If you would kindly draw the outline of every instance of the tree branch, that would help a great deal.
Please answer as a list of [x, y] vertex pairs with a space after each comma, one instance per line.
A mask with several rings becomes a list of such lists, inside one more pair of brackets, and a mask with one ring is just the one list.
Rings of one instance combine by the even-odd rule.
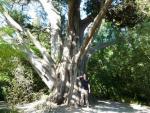
[[99, 43], [95, 46], [88, 49], [90, 50], [88, 51], [90, 54], [94, 54], [96, 52], [101, 49], [103, 49], [109, 46], [116, 44], [117, 40], [115, 38], [114, 40], [107, 42], [103, 43]]
[[36, 38], [36, 37], [33, 36], [29, 30], [27, 30], [26, 34], [27, 32], [27, 34], [30, 38], [36, 47], [40, 52], [43, 57], [49, 64], [52, 63], [53, 64], [54, 63], [51, 57], [48, 53], [45, 47], [43, 47], [40, 43]]
[[73, 25], [74, 27], [73, 22], [74, 12], [74, 8], [75, 0], [71, 0], [67, 1], [69, 2], [68, 8], [69, 6], [68, 19], [68, 29], [69, 31], [73, 31], [74, 30]]
[[42, 46], [29, 31], [26, 32], [17, 22], [16, 23], [7, 12], [3, 12], [3, 16], [4, 15], [6, 19], [8, 24], [10, 25], [18, 31], [20, 31], [18, 32], [16, 32], [16, 37], [19, 42], [20, 42], [18, 46], [19, 46], [19, 47], [27, 56], [27, 58], [31, 64], [37, 72], [44, 82], [48, 87], [50, 90], [54, 86], [54, 82], [55, 74], [53, 76], [52, 64], [49, 65], [48, 60], [42, 59], [36, 55], [34, 53], [30, 48], [28, 48], [24, 42], [23, 38], [20, 35], [19, 32], [23, 33], [23, 34], [27, 35], [25, 34], [29, 35], [35, 45], [40, 51], [42, 54], [43, 52], [44, 58], [50, 59], [48, 57], [48, 55], [44, 47], [42, 47]]
[[39, 1], [41, 4], [44, 10], [47, 14], [48, 19], [50, 23], [52, 29], [59, 29], [59, 26], [58, 26], [61, 22], [60, 23], [61, 19], [59, 12], [54, 8], [54, 7], [52, 3], [52, 0], [39, 0]]
[[[93, 19], [97, 16], [95, 14], [91, 14], [89, 15], [82, 20], [81, 21], [81, 28], [83, 32], [89, 24], [95, 20]], [[101, 9], [104, 4], [104, 1], [106, 0], [101, 0], [96, 2], [100, 4], [100, 11]]]
[[39, 0], [39, 1], [41, 4], [43, 8], [47, 14], [48, 19], [50, 24], [51, 29], [50, 36], [51, 36], [50, 38], [51, 48], [50, 46], [51, 50], [51, 56], [54, 61], [57, 62], [59, 58], [61, 53], [61, 49], [63, 45], [62, 40], [60, 36], [60, 29], [61, 19], [60, 14], [53, 5], [52, 2], [52, 0]]
[[68, 13], [68, 19], [69, 23], [68, 27], [68, 31], [70, 31], [74, 33], [79, 35], [79, 30], [78, 32], [80, 25], [80, 6], [81, 0], [69, 0], [68, 3], [69, 10]]
[[101, 24], [102, 20], [105, 15], [108, 8], [111, 4], [112, 2], [112, 0], [106, 0], [106, 1], [103, 7], [100, 11], [99, 13], [94, 20], [94, 21], [91, 28], [90, 29], [90, 30], [87, 37], [86, 36], [84, 43], [83, 41], [83, 45], [82, 45], [80, 50], [79, 51], [76, 55], [75, 57], [75, 61], [78, 62], [86, 52], [88, 50], [89, 46], [90, 45], [93, 38], [94, 32], [95, 34], [97, 27], [98, 29]]
[[[37, 72], [44, 82], [46, 82], [46, 85], [51, 84], [50, 82], [52, 82], [53, 84], [54, 78], [53, 76], [50, 76], [52, 63], [50, 66], [44, 59], [42, 59], [35, 54], [34, 53], [31, 49], [27, 47], [26, 43], [22, 40], [21, 40], [22, 42], [23, 43], [19, 43], [18, 46], [20, 50], [26, 54], [27, 58], [27, 59], [33, 67]], [[19, 33], [17, 32], [16, 31], [16, 36], [15, 36], [17, 39], [18, 40], [22, 39]], [[52, 86], [48, 86], [49, 88]]]
[[81, 19], [81, 23], [80, 26], [81, 24], [81, 28], [82, 30], [80, 31], [84, 31], [88, 25], [92, 22], [93, 22], [95, 17], [92, 16], [94, 15], [90, 15], [88, 16], [82, 20]]
[[[107, 42], [101, 43], [97, 43], [96, 46], [90, 47], [88, 51], [88, 55], [90, 56], [98, 51], [98, 50], [103, 49], [112, 45], [116, 44], [118, 41], [117, 39], [112, 39], [112, 40]], [[125, 38], [123, 36], [119, 41], [125, 42]]]
[[[7, 19], [7, 23], [13, 27], [14, 28], [25, 33], [28, 33], [27, 34], [30, 38], [34, 44], [41, 53], [41, 54], [45, 60], [49, 63], [54, 63], [51, 61], [53, 61], [48, 53], [47, 54], [46, 48], [45, 48], [41, 45], [39, 41], [37, 41], [35, 37], [31, 34], [29, 30], [26, 31], [28, 32], [25, 32], [19, 24], [14, 20], [13, 19], [7, 12], [5, 12], [3, 13], [6, 19]], [[21, 43], [23, 43], [23, 39], [20, 37], [18, 37], [18, 41]]]
[[23, 28], [14, 20], [12, 18], [8, 13], [4, 11], [3, 14], [6, 19], [7, 23], [17, 30], [22, 32], [23, 30]]
[[[27, 59], [36, 71], [38, 74], [42, 79], [49, 89], [52, 90], [52, 89], [54, 85], [54, 76], [51, 76], [52, 71], [51, 70], [52, 64], [50, 65], [43, 59], [42, 59], [36, 55], [35, 55], [30, 48], [29, 49], [23, 41], [20, 45], [19, 43], [19, 48], [27, 55]], [[17, 33], [16, 36], [17, 39], [22, 39], [19, 33]]]

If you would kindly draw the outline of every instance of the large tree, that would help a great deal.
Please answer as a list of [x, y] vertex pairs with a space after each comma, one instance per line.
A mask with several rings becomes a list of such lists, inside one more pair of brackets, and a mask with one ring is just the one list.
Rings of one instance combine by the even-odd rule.
[[[15, 36], [18, 42], [18, 46], [26, 55], [28, 60], [34, 68], [43, 81], [52, 92], [53, 95], [57, 95], [57, 103], [62, 103], [65, 99], [67, 103], [70, 103], [70, 100], [73, 99], [73, 93], [80, 89], [76, 84], [76, 77], [85, 69], [85, 65], [87, 60], [86, 55], [89, 53], [92, 41], [94, 37], [95, 32], [100, 28], [102, 21], [106, 14], [109, 8], [111, 9], [107, 15], [107, 20], [111, 20], [111, 15], [113, 11], [110, 7], [116, 7], [120, 2], [114, 0], [113, 5], [111, 0], [87, 0], [83, 8], [86, 10], [87, 17], [81, 19], [81, 4], [82, 0], [66, 0], [58, 1], [56, 0], [58, 4], [54, 4], [52, 0], [38, 0], [47, 16], [49, 24], [51, 30], [49, 34], [49, 39], [50, 45], [48, 49], [50, 49], [50, 55], [48, 51], [33, 34], [30, 29], [28, 29], [22, 25], [21, 25], [14, 20], [6, 10], [5, 6], [1, 6], [2, 13], [7, 21], [8, 24], [15, 29]], [[42, 56], [39, 56], [33, 52], [26, 42], [24, 37], [29, 37], [32, 42], [39, 51]], [[59, 5], [63, 5], [61, 3], [66, 7], [67, 11], [64, 12], [67, 13], [67, 19], [66, 25], [62, 24], [63, 19], [66, 15], [61, 15], [63, 11], [60, 9]], [[98, 44], [96, 47], [97, 49], [105, 47], [114, 43], [114, 41], [110, 41], [112, 42]], [[64, 36], [62, 35], [62, 31], [65, 31], [66, 35]], [[117, 21], [117, 16], [113, 19]], [[27, 3], [31, 1], [33, 0], [27, 0]], [[66, 26], [68, 28], [62, 28]], [[86, 31], [88, 33], [85, 33], [85, 29]]]

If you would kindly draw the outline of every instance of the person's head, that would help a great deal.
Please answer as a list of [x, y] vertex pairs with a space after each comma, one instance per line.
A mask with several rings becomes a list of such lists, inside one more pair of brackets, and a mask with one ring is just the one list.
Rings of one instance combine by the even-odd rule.
[[87, 78], [86, 74], [83, 74], [83, 77], [86, 81], [87, 79]]

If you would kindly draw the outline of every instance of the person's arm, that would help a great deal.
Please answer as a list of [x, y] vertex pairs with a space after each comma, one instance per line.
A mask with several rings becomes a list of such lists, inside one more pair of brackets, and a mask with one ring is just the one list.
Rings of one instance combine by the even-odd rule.
[[88, 83], [89, 94], [90, 92], [91, 94], [90, 84]]
[[79, 79], [83, 78], [83, 76], [78, 76], [77, 79]]

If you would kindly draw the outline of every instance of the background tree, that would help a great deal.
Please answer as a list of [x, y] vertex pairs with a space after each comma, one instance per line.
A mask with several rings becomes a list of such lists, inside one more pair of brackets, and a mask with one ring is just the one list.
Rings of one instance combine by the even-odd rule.
[[[90, 78], [91, 86], [92, 84], [93, 93], [99, 97], [104, 98], [108, 98], [121, 101], [124, 102], [131, 102], [135, 101], [140, 103], [149, 104], [149, 97], [148, 95], [150, 94], [149, 89], [149, 68], [150, 64], [149, 59], [150, 55], [149, 46], [150, 48], [149, 37], [149, 15], [148, 10], [144, 13], [148, 15], [146, 16], [145, 16], [141, 22], [137, 24], [133, 27], [117, 28], [119, 27], [112, 27], [110, 23], [109, 22], [105, 23], [101, 29], [96, 36], [97, 41], [101, 41], [101, 42], [109, 40], [113, 40], [115, 36], [117, 38], [116, 43], [104, 49], [97, 51], [92, 57], [89, 61], [88, 66], [88, 73]], [[109, 34], [114, 34], [112, 35], [107, 35]], [[125, 40], [121, 41], [119, 41], [123, 39]]]

